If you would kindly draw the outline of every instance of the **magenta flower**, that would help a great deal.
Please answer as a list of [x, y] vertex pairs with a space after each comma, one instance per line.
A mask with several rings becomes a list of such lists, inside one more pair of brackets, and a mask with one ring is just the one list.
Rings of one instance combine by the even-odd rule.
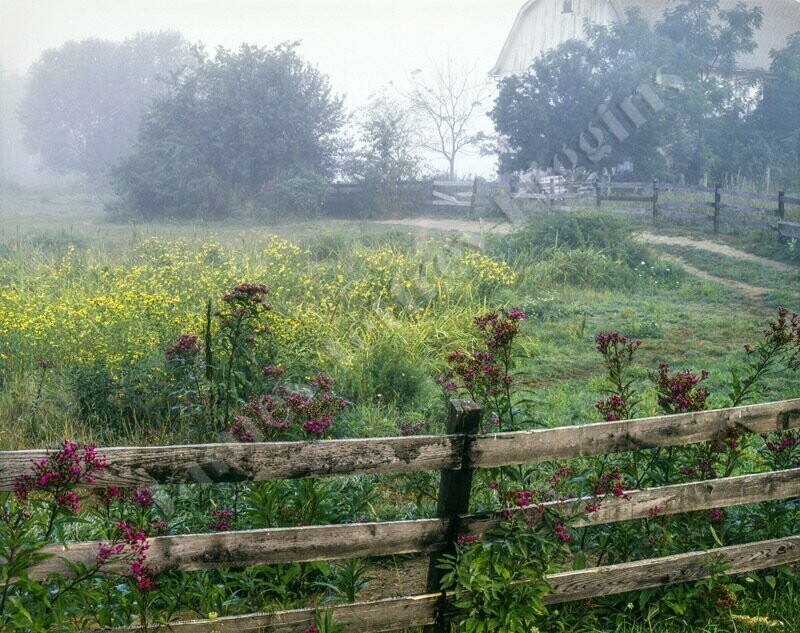
[[78, 512], [78, 496], [68, 490], [80, 483], [93, 483], [95, 475], [106, 467], [105, 457], [97, 454], [95, 446], [91, 444], [83, 444], [80, 448], [76, 442], [64, 439], [60, 449], [38, 460], [32, 460], [28, 473], [16, 477], [13, 486], [14, 495], [21, 502], [26, 501], [30, 493], [38, 491], [50, 492], [55, 495], [57, 504], [73, 513]]
[[209, 526], [211, 529], [218, 532], [227, 531], [232, 527], [235, 521], [235, 512], [226, 508], [221, 508], [212, 511], [211, 514], [212, 520]]
[[709, 376], [708, 372], [703, 370], [700, 376], [695, 375], [688, 369], [669, 375], [669, 364], [661, 362], [659, 366], [658, 374], [650, 376], [656, 384], [658, 392], [658, 404], [664, 412], [669, 414], [693, 411], [700, 411], [706, 409], [706, 400], [709, 394], [708, 390], [698, 388], [698, 384]]
[[554, 528], [557, 539], [562, 542], [566, 542], [570, 541], [571, 537], [564, 525], [558, 524]]
[[154, 503], [154, 494], [151, 488], [145, 487], [132, 492], [131, 498], [131, 502], [144, 508], [150, 508]]

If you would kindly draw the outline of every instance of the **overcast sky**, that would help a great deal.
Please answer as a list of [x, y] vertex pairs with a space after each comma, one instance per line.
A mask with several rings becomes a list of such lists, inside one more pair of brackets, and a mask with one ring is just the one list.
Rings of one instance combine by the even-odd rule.
[[[210, 47], [236, 47], [243, 42], [271, 46], [283, 41], [301, 40], [300, 54], [329, 76], [335, 92], [346, 95], [346, 105], [353, 109], [363, 104], [370, 94], [390, 81], [402, 86], [413, 69], [429, 67], [432, 60], [452, 59], [459, 64], [474, 65], [483, 75], [492, 68], [523, 0], [0, 0], [0, 69], [23, 74], [45, 49], [60, 46], [63, 42], [94, 37], [120, 41], [136, 33], [172, 29], [180, 31], [191, 42], [201, 41]], [[486, 172], [487, 162], [470, 161], [470, 171]]]

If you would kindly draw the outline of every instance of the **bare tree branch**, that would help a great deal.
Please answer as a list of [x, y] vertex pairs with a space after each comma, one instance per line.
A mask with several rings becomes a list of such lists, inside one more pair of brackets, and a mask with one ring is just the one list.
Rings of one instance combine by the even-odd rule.
[[462, 69], [454, 66], [451, 59], [444, 64], [433, 63], [430, 73], [425, 74], [418, 70], [412, 73], [412, 85], [407, 97], [412, 111], [417, 117], [421, 130], [419, 146], [442, 156], [448, 161], [450, 179], [455, 179], [455, 159], [465, 148], [478, 143], [483, 136], [474, 132], [471, 125], [488, 95], [489, 89], [487, 82], [479, 77], [474, 67]]

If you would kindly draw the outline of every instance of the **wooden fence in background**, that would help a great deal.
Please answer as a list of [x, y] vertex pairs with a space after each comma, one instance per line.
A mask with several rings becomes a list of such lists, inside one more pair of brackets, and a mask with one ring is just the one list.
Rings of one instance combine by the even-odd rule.
[[[536, 194], [521, 192], [514, 197], [519, 200], [535, 199], [543, 209], [554, 211], [571, 211], [581, 208], [606, 209], [611, 212], [651, 217], [655, 225], [666, 220], [679, 220], [711, 227], [714, 233], [718, 233], [723, 225], [752, 229], [776, 235], [779, 240], [800, 238], [800, 199], [788, 196], [783, 192], [774, 195], [722, 189], [718, 183], [713, 189], [700, 187], [653, 182], [613, 182], [596, 180], [591, 188], [584, 186], [558, 194], [546, 191]], [[787, 215], [787, 208], [794, 209], [795, 213]]]
[[[470, 401], [452, 400], [446, 435], [390, 438], [268, 443], [106, 448], [98, 450], [107, 456], [108, 465], [92, 486], [138, 486], [159, 484], [235, 482], [441, 470], [437, 518], [416, 520], [252, 530], [149, 538], [148, 562], [157, 572], [178, 571], [427, 552], [432, 557], [427, 593], [330, 607], [334, 618], [351, 630], [367, 633], [426, 625], [428, 630], [445, 631], [448, 622], [461, 617], [450, 596], [438, 591], [439, 577], [433, 563], [443, 552], [452, 551], [456, 532], [475, 534], [480, 539], [501, 520], [496, 513], [468, 514], [473, 470], [691, 444], [720, 438], [733, 428], [744, 434], [766, 434], [800, 427], [800, 399], [727, 409], [527, 431], [479, 435], [480, 408]], [[790, 537], [552, 574], [548, 578], [553, 588], [546, 601], [552, 604], [707, 578], [710, 561], [722, 556], [727, 562], [727, 575], [800, 562], [800, 534]], [[655, 504], [664, 515], [800, 497], [800, 468], [628, 491], [627, 498], [606, 498], [598, 511], [573, 524], [577, 527], [645, 518]], [[170, 623], [169, 630], [184, 633], [264, 631], [286, 633], [302, 632], [315, 621], [313, 608]], [[96, 541], [47, 546], [53, 555], [29, 570], [30, 578], [43, 578], [52, 573], [69, 574], [64, 560], [94, 564], [99, 545]], [[26, 471], [31, 459], [43, 458], [46, 451], [0, 451], [0, 490], [11, 490], [15, 476]], [[134, 627], [113, 629], [118, 633], [138, 630]]]
[[334, 184], [329, 186], [328, 201], [332, 208], [344, 209], [355, 208], [371, 195], [386, 204], [387, 196], [396, 198], [397, 207], [412, 213], [429, 212], [438, 213], [447, 208], [464, 213], [470, 219], [481, 213], [499, 213], [513, 223], [520, 223], [527, 214], [548, 211], [572, 211], [580, 209], [606, 209], [611, 212], [651, 217], [654, 223], [673, 220], [695, 223], [711, 228], [717, 234], [723, 226], [741, 227], [773, 234], [780, 240], [800, 238], [800, 198], [788, 196], [782, 191], [775, 195], [723, 189], [718, 183], [714, 188], [653, 182], [618, 182], [602, 181], [570, 183], [556, 176], [538, 178], [534, 191], [498, 182], [488, 182], [478, 179], [454, 181], [438, 180], [393, 183], [378, 196], [378, 189], [362, 184]]
[[788, 221], [786, 213], [787, 206], [796, 206], [800, 210], [800, 198], [789, 197], [782, 191], [775, 195], [729, 190], [723, 190], [719, 184], [712, 189], [682, 185], [667, 184], [654, 181], [650, 183], [633, 182], [629, 183], [595, 183], [594, 197], [596, 208], [601, 209], [603, 202], [647, 203], [648, 207], [620, 208], [621, 212], [651, 214], [655, 225], [661, 220], [679, 219], [711, 227], [716, 235], [722, 225], [743, 227], [774, 234], [780, 240], [800, 237], [800, 222]]

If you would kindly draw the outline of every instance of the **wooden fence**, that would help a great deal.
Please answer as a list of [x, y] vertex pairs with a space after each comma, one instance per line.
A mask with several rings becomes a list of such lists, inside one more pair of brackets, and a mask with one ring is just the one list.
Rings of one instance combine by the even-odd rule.
[[[452, 401], [446, 435], [390, 438], [271, 443], [109, 448], [99, 450], [107, 456], [108, 465], [92, 486], [137, 486], [157, 484], [233, 482], [442, 470], [436, 519], [286, 528], [156, 537], [149, 539], [148, 563], [158, 572], [177, 571], [413, 553], [431, 554], [428, 593], [331, 607], [335, 619], [352, 630], [367, 633], [419, 626], [440, 632], [461, 615], [449, 595], [438, 592], [439, 576], [433, 563], [442, 552], [451, 551], [456, 532], [475, 534], [480, 539], [501, 520], [496, 513], [468, 514], [473, 470], [691, 444], [720, 438], [733, 428], [744, 434], [766, 434], [800, 427], [800, 398], [766, 404], [632, 420], [478, 436], [480, 410], [472, 401]], [[548, 575], [553, 590], [545, 600], [551, 604], [707, 578], [710, 561], [722, 556], [727, 562], [726, 574], [736, 574], [800, 561], [800, 534], [783, 538]], [[664, 515], [800, 497], [800, 468], [628, 491], [627, 498], [605, 498], [599, 510], [573, 524], [577, 527], [645, 518], [655, 504]], [[170, 623], [169, 630], [185, 633], [264, 631], [288, 633], [303, 631], [315, 620], [313, 608]], [[99, 545], [94, 541], [46, 547], [53, 555], [29, 570], [31, 578], [45, 578], [49, 573], [69, 574], [64, 560], [94, 564]], [[15, 476], [25, 471], [31, 460], [43, 457], [46, 451], [0, 451], [0, 490], [11, 490]], [[136, 627], [114, 629], [117, 633], [137, 631]]]
[[800, 238], [800, 198], [788, 196], [782, 191], [775, 195], [723, 189], [718, 183], [714, 188], [653, 182], [618, 182], [602, 181], [570, 183], [560, 176], [540, 176], [535, 183], [521, 182], [516, 186], [477, 179], [456, 181], [436, 180], [392, 183], [389, 189], [381, 190], [362, 184], [334, 184], [329, 186], [327, 205], [334, 209], [351, 211], [366, 200], [379, 200], [386, 204], [386, 196], [396, 198], [397, 205], [409, 212], [437, 212], [444, 208], [462, 208], [469, 218], [480, 212], [500, 213], [513, 223], [523, 222], [526, 212], [565, 211], [606, 207], [612, 212], [652, 217], [653, 223], [672, 220], [696, 223], [709, 227], [717, 234], [723, 226], [742, 227], [774, 234], [779, 240]]
[[[651, 216], [654, 224], [667, 220], [679, 220], [697, 223], [711, 227], [714, 233], [718, 233], [723, 225], [749, 228], [773, 234], [780, 240], [800, 238], [800, 198], [787, 196], [782, 191], [775, 195], [729, 190], [723, 190], [718, 183], [713, 189], [707, 188], [654, 182], [607, 182], [595, 181], [593, 188], [583, 188], [554, 195], [546, 191], [535, 197], [552, 211], [570, 211], [580, 206], [594, 205], [599, 211], [608, 202], [616, 203], [609, 209], [614, 212], [644, 216]], [[532, 197], [523, 193], [518, 197], [526, 199]]]

